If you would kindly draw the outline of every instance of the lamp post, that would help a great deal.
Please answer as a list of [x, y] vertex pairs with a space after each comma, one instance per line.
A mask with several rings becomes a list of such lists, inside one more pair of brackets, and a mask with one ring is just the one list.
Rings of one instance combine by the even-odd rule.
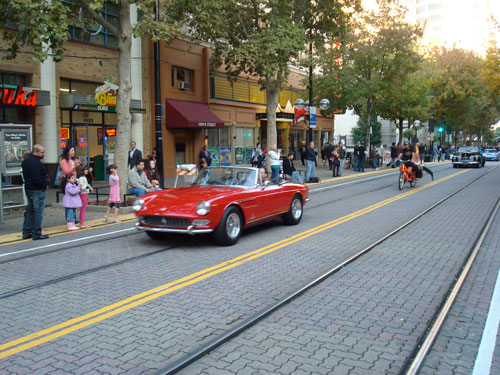
[[[306, 108], [309, 114], [309, 143], [313, 141], [313, 129], [316, 128], [316, 107], [310, 104], [311, 103], [312, 95], [309, 101], [304, 102], [304, 100], [300, 98], [295, 101], [294, 106], [301, 110]], [[328, 99], [324, 98], [320, 100], [319, 105], [321, 110], [326, 110], [330, 107], [330, 102]], [[311, 78], [309, 83], [310, 87], [309, 92], [310, 96], [312, 93], [312, 81]]]

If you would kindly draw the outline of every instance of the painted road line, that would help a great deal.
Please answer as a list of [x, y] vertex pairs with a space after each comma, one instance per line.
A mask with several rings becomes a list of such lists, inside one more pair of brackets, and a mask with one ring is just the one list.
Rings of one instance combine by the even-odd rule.
[[200, 271], [117, 302], [79, 317], [68, 320], [59, 324], [0, 345], [0, 359], [24, 351], [109, 318], [175, 291], [236, 267], [285, 247], [360, 216], [398, 200], [412, 195], [425, 189], [469, 171], [464, 170], [431, 183], [398, 195], [327, 223], [321, 225], [253, 251]]
[[[103, 219], [96, 219], [86, 222], [93, 227], [90, 228], [81, 229], [77, 232], [71, 232], [67, 231], [66, 225], [57, 226], [43, 229], [43, 233], [52, 236], [56, 236], [73, 233], [81, 233], [82, 231], [86, 231], [98, 228], [120, 224], [112, 222], [108, 224], [103, 224]], [[0, 236], [0, 247], [27, 242], [31, 242], [33, 240], [29, 239], [23, 240], [21, 231], [14, 233], [9, 234]], [[122, 222], [126, 222], [135, 220], [135, 214], [127, 214], [119, 216], [119, 218]]]
[[490, 374], [491, 365], [495, 348], [500, 319], [500, 270], [499, 268], [492, 298], [490, 304], [485, 326], [478, 351], [472, 375], [481, 375]]
[[12, 255], [21, 254], [21, 253], [30, 252], [42, 249], [44, 249], [60, 245], [64, 245], [68, 244], [92, 239], [113, 234], [125, 232], [129, 231], [138, 230], [135, 228], [129, 228], [100, 234], [91, 235], [93, 236], [82, 237], [70, 240], [55, 243], [22, 250], [1, 254], [0, 253], [0, 258]]

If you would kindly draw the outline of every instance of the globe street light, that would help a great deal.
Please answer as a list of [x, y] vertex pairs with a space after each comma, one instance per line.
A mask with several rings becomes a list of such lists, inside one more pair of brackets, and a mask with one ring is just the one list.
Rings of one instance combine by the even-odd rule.
[[[303, 99], [299, 98], [295, 101], [294, 106], [299, 109], [307, 109], [309, 116], [309, 143], [313, 141], [313, 130], [316, 126], [316, 108], [308, 103], [312, 101], [304, 101]], [[327, 98], [322, 98], [319, 103], [320, 110], [326, 110], [330, 107], [330, 102]]]

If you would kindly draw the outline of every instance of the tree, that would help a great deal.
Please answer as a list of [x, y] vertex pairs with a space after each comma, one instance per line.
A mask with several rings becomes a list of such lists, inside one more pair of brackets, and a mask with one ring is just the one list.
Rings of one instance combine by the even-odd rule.
[[351, 31], [347, 36], [345, 41], [325, 55], [324, 62], [322, 66], [323, 76], [318, 79], [318, 87], [322, 94], [330, 99], [333, 104], [333, 109], [346, 107], [351, 109], [365, 121], [365, 142], [368, 142], [372, 115], [378, 113], [377, 105], [382, 99], [382, 93], [396, 83], [395, 78], [404, 73], [417, 57], [415, 43], [420, 33], [420, 29], [416, 26], [409, 25], [404, 20], [404, 9], [388, 1], [379, 1], [379, 12], [365, 11], [353, 20]]
[[[365, 143], [368, 149], [370, 145], [377, 145], [381, 143], [381, 123], [377, 120], [376, 116], [373, 116], [370, 122], [372, 127], [371, 142]], [[354, 126], [351, 132], [355, 143], [359, 141], [361, 142], [365, 142], [366, 127], [366, 122], [361, 119], [359, 119], [355, 128]]]
[[300, 65], [300, 52], [304, 50], [307, 42], [314, 44], [316, 51], [323, 50], [326, 41], [341, 37], [345, 30], [348, 19], [359, 4], [359, 0], [342, 0], [333, 2], [328, 0], [282, 0], [278, 1], [270, 0], [175, 0], [170, 4], [168, 12], [173, 19], [189, 14], [188, 26], [192, 37], [198, 40], [211, 43], [213, 50], [210, 63], [213, 71], [223, 65], [228, 76], [234, 79], [241, 74], [256, 76], [266, 93], [267, 133], [268, 145], [277, 144], [276, 111], [280, 90], [287, 81], [291, 64]]
[[426, 72], [419, 67], [420, 58], [416, 60], [408, 63], [407, 69], [403, 70], [400, 74], [394, 77], [392, 81], [387, 84], [385, 90], [383, 90], [381, 99], [377, 107], [379, 113], [382, 117], [393, 121], [399, 130], [399, 138], [398, 142], [402, 143], [405, 130], [404, 127], [404, 120], [407, 120], [407, 130], [417, 130], [417, 123], [421, 125], [428, 119], [430, 110], [429, 87], [429, 81]]
[[[0, 19], [3, 25], [12, 25], [14, 30], [8, 29], [3, 34], [3, 39], [9, 43], [9, 54], [6, 58], [13, 59], [21, 47], [29, 46], [33, 53], [33, 62], [43, 62], [50, 56], [57, 62], [64, 58], [65, 42], [69, 39], [68, 26], [84, 27], [97, 22], [105, 28], [117, 38], [120, 55], [117, 63], [119, 84], [117, 99], [117, 147], [115, 153], [115, 162], [121, 170], [127, 170], [127, 152], [130, 139], [131, 119], [130, 111], [131, 89], [131, 48], [133, 36], [150, 36], [155, 40], [162, 40], [169, 41], [179, 34], [183, 19], [174, 20], [160, 13], [157, 20], [155, 12], [156, 1], [150, 0], [111, 0], [118, 8], [119, 21], [118, 25], [112, 24], [101, 15], [105, 0], [74, 0], [66, 2], [62, 0], [2, 0], [2, 8], [0, 14]], [[130, 17], [131, 4], [135, 5], [141, 14], [141, 18], [136, 25], [132, 25]], [[125, 192], [126, 180], [122, 179], [120, 186], [121, 190]]]
[[432, 103], [434, 118], [446, 124], [447, 133], [453, 133], [456, 143], [459, 132], [467, 133], [469, 140], [473, 140], [476, 136], [480, 139], [488, 131], [490, 126], [498, 117], [498, 98], [489, 94], [488, 85], [481, 75], [481, 69], [484, 65], [483, 61], [471, 52], [458, 49], [446, 50], [433, 50], [430, 58], [436, 67], [436, 72], [431, 81], [431, 90], [434, 94], [432, 98]]

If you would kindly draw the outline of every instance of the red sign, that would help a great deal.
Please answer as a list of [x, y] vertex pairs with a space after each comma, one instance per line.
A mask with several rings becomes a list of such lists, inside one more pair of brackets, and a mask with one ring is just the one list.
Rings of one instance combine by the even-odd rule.
[[105, 130], [106, 136], [110, 137], [111, 136], [116, 136], [116, 128], [106, 128]]
[[31, 106], [33, 107], [37, 105], [37, 96], [38, 92], [36, 91], [26, 92], [28, 91], [23, 90], [23, 85], [18, 85], [17, 89], [3, 88], [0, 90], [1, 98], [1, 103], [4, 104], [16, 105], [25, 106]]
[[69, 128], [61, 128], [60, 131], [60, 138], [63, 139], [69, 139]]

